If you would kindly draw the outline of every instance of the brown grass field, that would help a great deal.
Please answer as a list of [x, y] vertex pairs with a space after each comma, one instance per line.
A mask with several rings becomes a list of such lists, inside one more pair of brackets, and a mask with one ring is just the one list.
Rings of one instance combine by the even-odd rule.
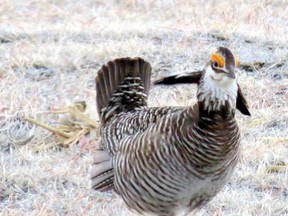
[[[240, 61], [238, 80], [250, 104], [252, 117], [245, 117], [237, 111], [237, 117], [242, 133], [242, 158], [231, 180], [217, 196], [196, 215], [205, 216], [266, 215], [277, 216], [288, 215], [288, 27], [288, 0], [258, 0], [254, 1], [242, 0], [229, 1], [163, 0], [106, 0], [83, 1], [77, 0], [38, 0], [17, 1], [2, 0], [0, 4], [0, 175], [0, 215], [134, 215], [116, 194], [103, 194], [90, 190], [89, 170], [97, 137], [97, 121], [94, 78], [100, 66], [113, 58], [131, 56], [140, 56], [148, 60], [153, 65], [153, 78], [170, 74], [201, 69], [207, 60], [212, 49], [220, 45], [227, 46], [237, 55]], [[175, 105], [187, 105], [195, 103], [195, 86], [183, 85], [170, 87], [154, 87], [150, 92], [149, 104], [154, 106]], [[61, 128], [71, 132], [65, 138], [24, 120], [23, 117], [29, 117], [56, 128]], [[86, 101], [87, 109], [83, 113], [72, 105], [79, 101]]]

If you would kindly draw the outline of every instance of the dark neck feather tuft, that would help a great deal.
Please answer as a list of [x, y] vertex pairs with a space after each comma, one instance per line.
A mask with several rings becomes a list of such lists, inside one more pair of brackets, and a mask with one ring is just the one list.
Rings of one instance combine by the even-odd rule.
[[216, 116], [221, 117], [224, 121], [224, 119], [227, 120], [231, 119], [235, 117], [235, 109], [231, 108], [227, 100], [225, 103], [225, 105], [221, 105], [219, 110], [209, 110], [206, 108], [205, 107], [203, 102], [198, 102], [199, 112], [200, 117], [211, 118], [216, 118]]

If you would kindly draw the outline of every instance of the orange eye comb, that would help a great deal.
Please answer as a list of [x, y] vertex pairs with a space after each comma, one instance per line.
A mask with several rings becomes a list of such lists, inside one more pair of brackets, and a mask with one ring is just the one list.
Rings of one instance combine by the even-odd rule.
[[217, 62], [219, 67], [224, 67], [224, 62], [222, 58], [218, 55], [217, 54], [213, 54], [211, 55], [211, 59], [213, 62]]

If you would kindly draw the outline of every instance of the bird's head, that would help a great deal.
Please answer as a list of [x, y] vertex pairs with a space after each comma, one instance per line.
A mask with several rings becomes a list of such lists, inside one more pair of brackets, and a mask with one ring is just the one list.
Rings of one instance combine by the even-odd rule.
[[206, 75], [211, 77], [211, 78], [215, 83], [217, 86], [218, 84], [220, 88], [221, 87], [229, 86], [229, 84], [233, 83], [236, 78], [235, 69], [238, 65], [239, 63], [237, 59], [229, 49], [225, 47], [219, 47], [216, 51], [212, 53], [209, 61], [206, 66], [205, 71], [206, 71]]
[[238, 89], [237, 84], [235, 70], [239, 63], [237, 59], [229, 49], [225, 47], [219, 47], [216, 51], [212, 53], [209, 60], [205, 66], [203, 75], [199, 85], [198, 92], [198, 100], [204, 102], [204, 108], [211, 110], [219, 110], [222, 106], [227, 105], [227, 101], [231, 108], [235, 108], [236, 104], [237, 90]]

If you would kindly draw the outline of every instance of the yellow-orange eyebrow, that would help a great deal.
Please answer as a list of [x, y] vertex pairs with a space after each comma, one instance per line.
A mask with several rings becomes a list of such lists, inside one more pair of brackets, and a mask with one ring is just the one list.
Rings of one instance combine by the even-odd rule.
[[213, 54], [211, 55], [211, 59], [214, 63], [216, 61], [218, 63], [219, 67], [224, 67], [224, 62], [222, 58], [218, 55], [217, 54]]

